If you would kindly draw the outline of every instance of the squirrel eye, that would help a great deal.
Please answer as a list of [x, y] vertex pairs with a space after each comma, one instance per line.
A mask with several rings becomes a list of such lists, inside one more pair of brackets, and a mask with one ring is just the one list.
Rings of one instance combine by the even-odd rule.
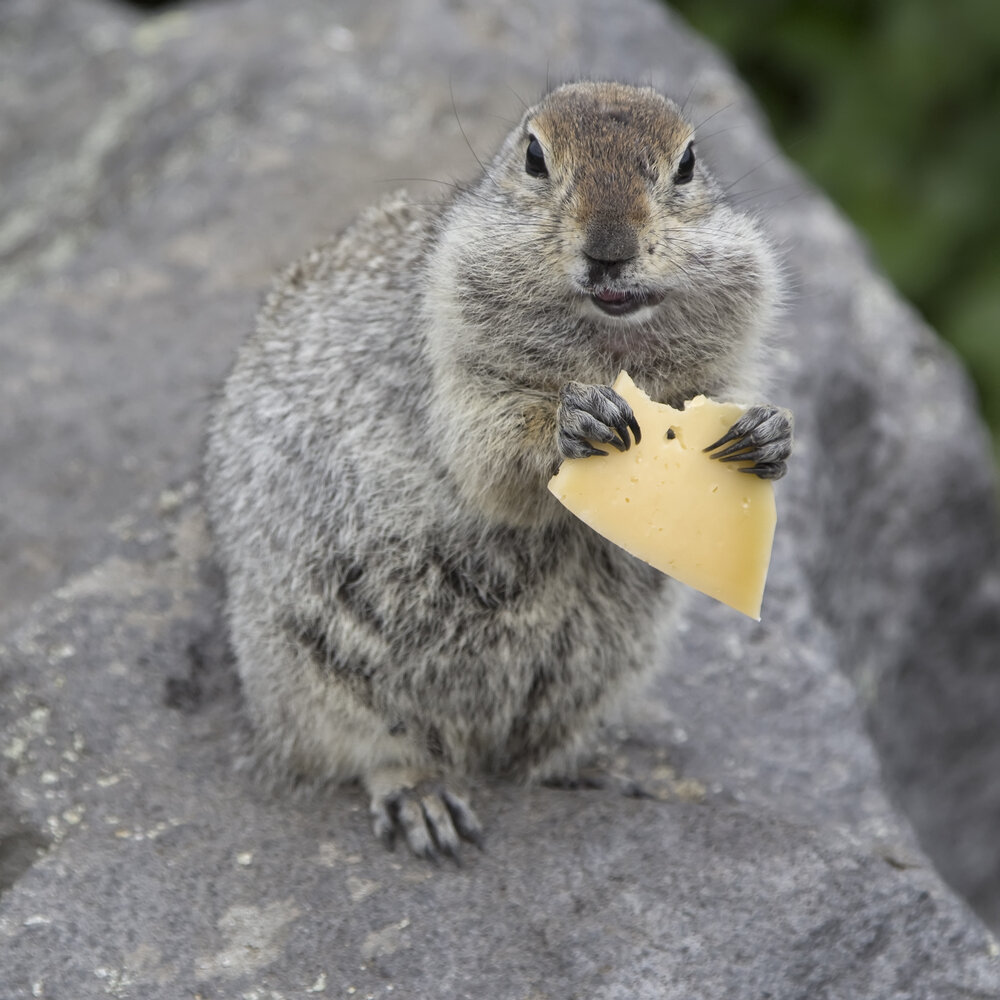
[[688, 182], [692, 179], [695, 165], [695, 155], [693, 147], [693, 142], [689, 142], [687, 147], [679, 162], [677, 171], [674, 178], [676, 184], [683, 184]]
[[541, 146], [537, 139], [532, 134], [526, 153], [525, 169], [528, 174], [532, 176], [547, 176], [548, 172], [544, 158], [544, 154]]

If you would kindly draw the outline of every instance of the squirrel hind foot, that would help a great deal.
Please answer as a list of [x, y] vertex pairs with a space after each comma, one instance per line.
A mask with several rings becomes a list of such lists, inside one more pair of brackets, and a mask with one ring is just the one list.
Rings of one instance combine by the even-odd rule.
[[370, 810], [374, 835], [390, 850], [394, 848], [397, 838], [402, 835], [414, 856], [436, 863], [444, 856], [461, 865], [461, 841], [472, 843], [482, 851], [484, 844], [483, 832], [479, 819], [466, 799], [448, 788], [440, 776], [421, 775], [409, 769], [391, 768], [369, 776], [366, 782], [371, 797]]
[[565, 773], [554, 773], [539, 780], [544, 787], [560, 790], [593, 790], [612, 791], [630, 798], [655, 798], [642, 782], [628, 774], [613, 770], [595, 764], [574, 769]]

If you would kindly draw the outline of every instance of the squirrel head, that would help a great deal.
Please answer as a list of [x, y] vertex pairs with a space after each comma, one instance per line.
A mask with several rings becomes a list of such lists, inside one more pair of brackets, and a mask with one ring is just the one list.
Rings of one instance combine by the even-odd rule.
[[673, 102], [652, 88], [609, 82], [586, 82], [562, 85], [526, 111], [476, 184], [458, 197], [443, 218], [438, 255], [451, 284], [454, 304], [470, 327], [503, 327], [503, 339], [521, 339], [526, 356], [539, 358], [541, 369], [563, 359], [558, 374], [577, 378], [597, 365], [613, 373], [621, 366], [685, 369], [735, 356], [769, 318], [778, 293], [777, 268], [769, 244], [749, 219], [730, 210], [697, 155], [694, 129]]
[[557, 90], [523, 117], [520, 128], [507, 139], [494, 178], [523, 213], [559, 231], [560, 243], [570, 251], [561, 268], [597, 309], [610, 316], [630, 316], [662, 299], [664, 281], [681, 261], [667, 251], [671, 231], [677, 229], [671, 218], [696, 220], [707, 192], [705, 174], [696, 167], [693, 129], [681, 118], [674, 104], [654, 91], [609, 83], [568, 85]]

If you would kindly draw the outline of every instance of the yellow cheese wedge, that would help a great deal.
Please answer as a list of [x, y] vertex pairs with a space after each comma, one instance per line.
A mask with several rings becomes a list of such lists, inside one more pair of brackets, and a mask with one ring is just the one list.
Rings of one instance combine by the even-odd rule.
[[609, 455], [566, 460], [547, 486], [562, 504], [600, 534], [663, 572], [758, 620], [776, 523], [776, 512], [772, 483], [738, 471], [746, 463], [712, 460], [702, 450], [723, 436], [746, 408], [697, 396], [680, 410], [650, 400], [623, 370], [613, 386], [631, 406], [641, 430], [641, 442], [624, 452], [599, 444]]

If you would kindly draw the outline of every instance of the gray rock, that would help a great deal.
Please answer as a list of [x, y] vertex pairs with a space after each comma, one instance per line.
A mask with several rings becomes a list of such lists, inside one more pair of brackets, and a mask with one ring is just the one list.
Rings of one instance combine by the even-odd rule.
[[[949, 355], [875, 273], [851, 230], [773, 151], [744, 92], [714, 54], [654, 4], [511, 0], [496, 5], [416, 0], [391, 13], [373, 4], [232, 0], [144, 20], [93, 0], [9, 0], [0, 14], [1, 95], [0, 427], [4, 606], [11, 629], [0, 656], [0, 997], [342, 996], [856, 998], [1000, 996], [1000, 949], [923, 853], [988, 917], [1000, 923], [1000, 773], [997, 533], [988, 451], [964, 378]], [[468, 854], [463, 869], [432, 869], [376, 846], [357, 790], [261, 789], [239, 768], [244, 734], [195, 485], [191, 484], [206, 399], [248, 323], [269, 272], [405, 177], [465, 177], [477, 168], [471, 152], [491, 145], [545, 81], [581, 73], [645, 78], [687, 99], [713, 168], [756, 204], [787, 249], [794, 293], [779, 348], [775, 399], [796, 409], [799, 444], [793, 471], [780, 486], [780, 528], [761, 626], [697, 597], [678, 649], [637, 718], [604, 734], [603, 756], [653, 789], [653, 800], [482, 783], [475, 802], [491, 833], [486, 854]], [[891, 797], [913, 817], [923, 849]]]
[[[997, 943], [937, 877], [886, 800], [851, 686], [832, 666], [833, 635], [813, 622], [812, 600], [781, 561], [788, 599], [763, 631], [705, 600], [692, 608], [691, 626], [646, 712], [625, 734], [606, 733], [605, 754], [656, 793], [654, 799], [629, 799], [612, 792], [562, 792], [483, 781], [476, 802], [491, 833], [486, 854], [468, 853], [461, 870], [387, 854], [369, 833], [365, 799], [356, 789], [262, 790], [232, 764], [244, 747], [238, 697], [216, 614], [219, 594], [193, 484], [118, 524], [116, 553], [45, 601], [4, 649], [3, 755], [9, 771], [3, 795], [23, 870], [0, 900], [0, 957], [7, 996], [171, 998], [184, 995], [306, 998], [312, 995], [522, 997], [1000, 997]], [[48, 848], [36, 861], [28, 849], [42, 837]]]

